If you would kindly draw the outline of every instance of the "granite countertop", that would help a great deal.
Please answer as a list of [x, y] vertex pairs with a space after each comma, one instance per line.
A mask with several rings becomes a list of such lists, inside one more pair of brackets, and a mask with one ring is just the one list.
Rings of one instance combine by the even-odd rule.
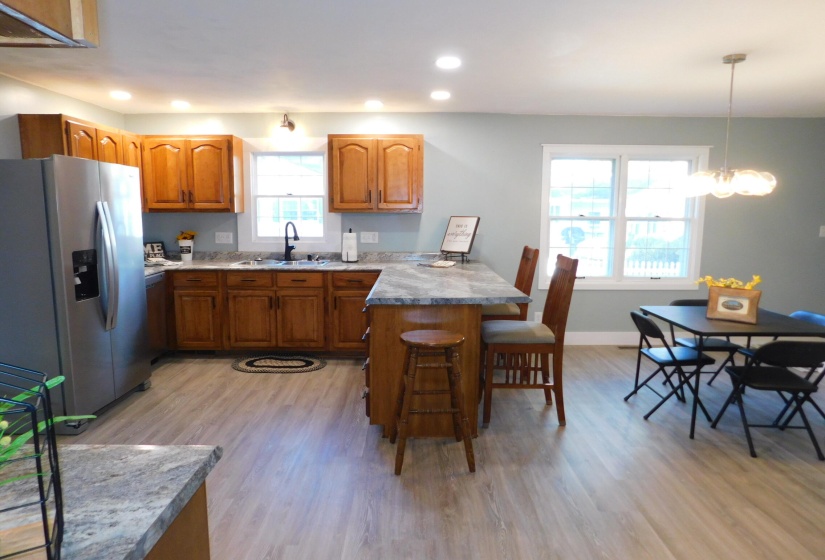
[[326, 265], [302, 267], [298, 266], [286, 267], [279, 265], [250, 267], [236, 265], [242, 258], [235, 260], [199, 259], [173, 266], [163, 267], [163, 270], [276, 270], [280, 272], [291, 272], [378, 271], [383, 272], [365, 301], [371, 305], [447, 305], [470, 304], [529, 303], [531, 299], [502, 278], [485, 265], [477, 262], [459, 263], [449, 268], [436, 268], [419, 265], [441, 259], [439, 254], [420, 254], [406, 258], [393, 258], [390, 254], [382, 258], [373, 258], [355, 263], [329, 261]]
[[[222, 449], [216, 446], [74, 445], [58, 445], [59, 460], [64, 504], [64, 537], [60, 555], [67, 560], [130, 560], [143, 559], [193, 496], [222, 455]], [[18, 485], [9, 485], [3, 491], [12, 493]], [[14, 502], [15, 496], [5, 495], [4, 501]]]

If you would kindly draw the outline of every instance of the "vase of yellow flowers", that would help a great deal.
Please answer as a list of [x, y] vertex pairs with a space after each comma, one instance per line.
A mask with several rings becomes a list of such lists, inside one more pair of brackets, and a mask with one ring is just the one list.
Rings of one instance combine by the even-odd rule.
[[745, 283], [734, 278], [723, 278], [715, 279], [709, 275], [697, 280], [697, 283], [705, 283], [709, 289], [707, 318], [720, 319], [753, 324], [757, 323], [758, 306], [761, 295], [761, 291], [753, 288], [761, 282], [761, 277], [753, 274], [752, 281]]
[[186, 230], [187, 231], [181, 231], [177, 238], [181, 256], [181, 260], [185, 262], [192, 260], [194, 245], [194, 239], [198, 232]]

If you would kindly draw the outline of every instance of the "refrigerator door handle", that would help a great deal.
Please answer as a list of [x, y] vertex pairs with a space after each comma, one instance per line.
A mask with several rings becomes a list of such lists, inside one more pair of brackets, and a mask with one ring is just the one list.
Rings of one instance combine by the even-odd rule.
[[99, 200], [96, 204], [103, 242], [105, 288], [108, 300], [105, 311], [106, 331], [113, 330], [117, 323], [119, 292], [119, 275], [117, 265], [117, 250], [114, 235], [114, 230], [107, 202]]

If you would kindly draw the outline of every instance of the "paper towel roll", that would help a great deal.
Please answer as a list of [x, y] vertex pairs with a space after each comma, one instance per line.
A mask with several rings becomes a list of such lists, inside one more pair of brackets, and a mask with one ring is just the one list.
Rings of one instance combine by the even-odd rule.
[[357, 242], [356, 233], [353, 233], [344, 233], [342, 243], [342, 262], [358, 262]]

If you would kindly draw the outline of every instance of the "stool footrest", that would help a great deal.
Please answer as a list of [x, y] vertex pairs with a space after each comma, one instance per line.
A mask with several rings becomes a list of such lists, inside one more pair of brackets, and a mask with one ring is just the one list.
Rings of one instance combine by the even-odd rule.
[[411, 409], [408, 414], [453, 414], [460, 411], [457, 409]]
[[443, 369], [451, 367], [451, 363], [436, 363], [428, 363], [418, 364], [417, 367], [419, 369]]
[[448, 389], [444, 390], [417, 390], [412, 393], [414, 395], [438, 395], [451, 394], [451, 391]]

